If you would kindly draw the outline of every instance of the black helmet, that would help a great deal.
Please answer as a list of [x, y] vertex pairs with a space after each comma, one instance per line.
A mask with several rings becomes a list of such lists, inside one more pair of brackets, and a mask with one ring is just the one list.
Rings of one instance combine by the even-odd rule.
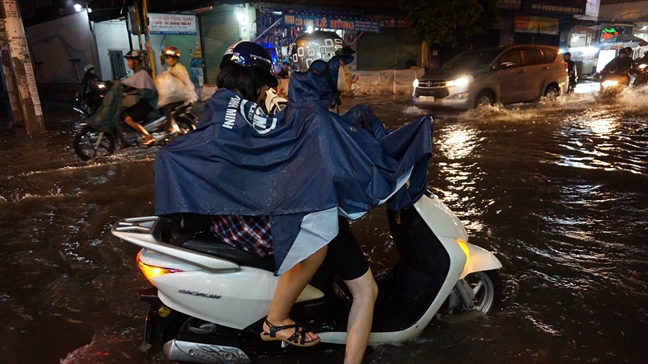
[[626, 51], [626, 54], [630, 56], [631, 54], [632, 56], [633, 50], [631, 47], [627, 47], [623, 49], [627, 50]]
[[342, 39], [335, 32], [315, 31], [313, 32], [304, 34], [298, 37], [292, 45], [290, 55], [292, 63], [292, 71], [299, 73], [307, 73], [313, 62], [320, 60], [326, 62], [336, 56], [351, 56], [356, 52], [346, 45]]
[[130, 50], [124, 57], [124, 58], [129, 59], [136, 59], [141, 61], [141, 55], [139, 51], [135, 50]]
[[241, 41], [231, 45], [226, 51], [223, 56], [220, 66], [221, 70], [226, 64], [233, 64], [245, 67], [256, 67], [268, 72], [269, 77], [265, 80], [270, 87], [275, 87], [278, 85], [278, 81], [274, 76], [271, 58], [267, 51], [261, 46], [255, 42]]

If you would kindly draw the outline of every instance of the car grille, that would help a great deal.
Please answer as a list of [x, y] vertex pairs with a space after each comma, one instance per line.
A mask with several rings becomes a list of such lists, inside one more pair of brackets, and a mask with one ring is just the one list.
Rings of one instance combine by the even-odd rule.
[[446, 97], [450, 94], [447, 88], [438, 88], [434, 89], [430, 88], [417, 88], [416, 91], [415, 95], [416, 97], [423, 96], [433, 96], [437, 99], [441, 99]]
[[444, 87], [446, 86], [446, 81], [419, 81], [419, 87], [431, 87], [435, 88]]

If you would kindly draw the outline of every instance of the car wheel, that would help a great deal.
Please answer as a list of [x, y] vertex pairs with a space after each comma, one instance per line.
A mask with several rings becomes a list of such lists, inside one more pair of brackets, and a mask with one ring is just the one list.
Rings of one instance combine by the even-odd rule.
[[556, 99], [559, 95], [559, 88], [554, 85], [549, 85], [545, 91], [544, 96], [544, 97], [552, 101]]
[[490, 106], [494, 104], [494, 97], [492, 93], [488, 91], [481, 91], [477, 96], [475, 100], [475, 107], [488, 106]]

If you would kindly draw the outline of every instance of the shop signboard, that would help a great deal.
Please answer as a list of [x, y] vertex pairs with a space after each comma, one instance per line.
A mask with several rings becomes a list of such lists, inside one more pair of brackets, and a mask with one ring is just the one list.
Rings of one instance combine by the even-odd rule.
[[532, 0], [525, 3], [528, 10], [540, 12], [555, 13], [578, 14], [585, 14], [587, 4], [588, 0]]
[[380, 28], [410, 28], [412, 27], [412, 23], [408, 21], [401, 19], [393, 18], [389, 18], [391, 19], [381, 19], [380, 22]]
[[149, 26], [150, 34], [163, 34], [186, 35], [197, 35], [196, 26], [196, 15], [176, 14], [169, 14], [149, 13]]
[[366, 19], [356, 19], [339, 17], [317, 16], [304, 15], [284, 14], [283, 17], [283, 25], [290, 27], [305, 27], [346, 30], [351, 31], [362, 31], [380, 33], [380, 25], [378, 21]]
[[552, 34], [555, 35], [559, 34], [559, 24], [557, 19], [540, 17], [524, 16], [515, 16], [514, 31], [520, 33]]

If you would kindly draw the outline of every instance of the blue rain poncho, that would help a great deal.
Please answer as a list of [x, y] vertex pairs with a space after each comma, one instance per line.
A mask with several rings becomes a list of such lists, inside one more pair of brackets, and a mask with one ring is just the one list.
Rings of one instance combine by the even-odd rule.
[[[171, 142], [159, 151], [154, 164], [155, 184], [155, 213], [159, 215], [182, 213], [223, 215], [269, 216], [278, 275], [283, 273], [331, 241], [338, 234], [338, 214], [355, 219], [390, 198], [389, 207], [396, 210], [411, 206], [426, 190], [426, 173], [431, 151], [432, 128], [429, 117], [422, 118], [388, 134], [367, 107], [357, 107], [349, 111], [351, 119], [329, 112], [328, 106], [335, 95], [324, 79], [311, 73], [301, 74], [294, 73], [290, 81], [290, 105], [277, 115], [267, 118], [257, 104], [246, 100], [231, 90], [219, 89], [205, 104], [202, 118], [196, 130]], [[363, 124], [373, 126], [373, 134], [362, 128]], [[329, 63], [337, 76], [335, 59]]]

